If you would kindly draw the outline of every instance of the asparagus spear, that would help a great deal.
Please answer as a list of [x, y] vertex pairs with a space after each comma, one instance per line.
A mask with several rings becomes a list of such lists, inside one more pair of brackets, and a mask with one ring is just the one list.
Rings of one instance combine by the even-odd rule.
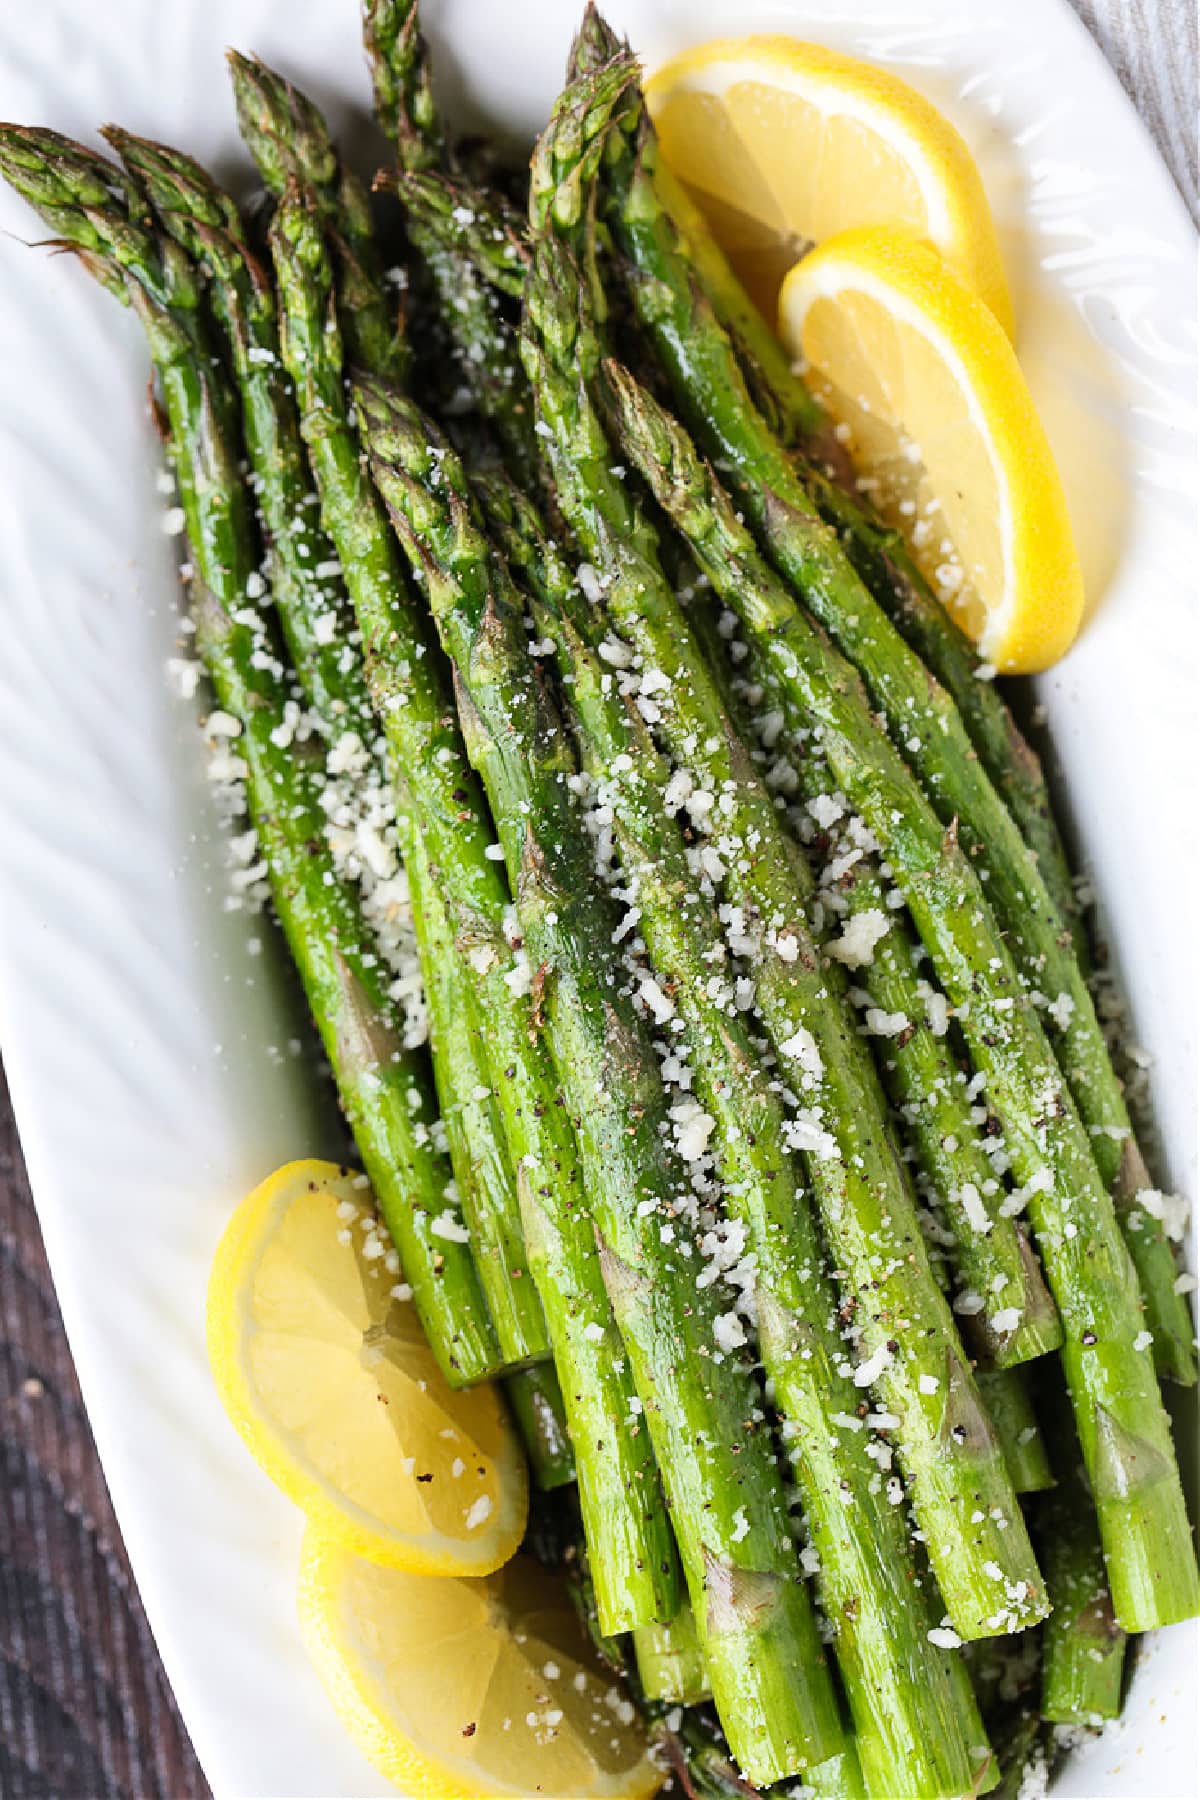
[[[377, 733], [361, 657], [352, 640], [353, 617], [339, 583], [329, 580], [337, 555], [312, 512], [312, 482], [290, 385], [280, 359], [275, 299], [269, 280], [245, 242], [236, 207], [198, 163], [178, 152], [110, 128], [107, 135], [146, 192], [163, 226], [206, 273], [240, 397], [244, 435], [268, 540], [277, 611], [307, 700], [322, 723], [333, 771], [351, 766], [370, 791], [391, 781], [385, 759], [376, 752]], [[519, 1364], [546, 1356], [549, 1347], [540, 1305], [527, 1271], [514, 1181], [496, 1101], [489, 1095], [464, 965], [409, 804], [391, 807], [414, 906], [424, 987], [433, 1023], [435, 1073], [453, 1168], [480, 1278], [505, 1362]], [[335, 775], [333, 792], [349, 785]]]
[[308, 189], [315, 197], [336, 248], [340, 306], [346, 318], [352, 360], [402, 380], [408, 375], [410, 359], [398, 308], [387, 301], [367, 191], [340, 157], [320, 111], [304, 93], [259, 60], [230, 49], [227, 53], [240, 131], [270, 192], [280, 198], [294, 182]]
[[1062, 1326], [1027, 1239], [1015, 1218], [1001, 1210], [1005, 1195], [992, 1166], [965, 1075], [956, 1067], [936, 994], [928, 1001], [929, 986], [920, 979], [911, 932], [887, 903], [887, 887], [877, 869], [864, 860], [839, 885], [848, 906], [845, 925], [835, 943], [843, 955], [857, 956], [854, 920], [867, 922], [870, 935], [886, 926], [868, 959], [853, 970], [868, 1003], [864, 1018], [876, 1030], [877, 1058], [886, 1088], [903, 1121], [936, 1211], [951, 1235], [950, 1261], [954, 1275], [955, 1305], [974, 1353], [1003, 1370], [1061, 1346]]
[[523, 220], [515, 216], [497, 194], [435, 170], [405, 173], [399, 189], [410, 220], [418, 219], [421, 233], [447, 253], [467, 261], [486, 284], [512, 300], [522, 299], [528, 257]]
[[953, 699], [980, 760], [1021, 835], [1032, 851], [1055, 912], [1071, 931], [1071, 949], [1085, 974], [1091, 955], [1075, 883], [1056, 821], [1041, 762], [1017, 723], [1000, 690], [955, 619], [936, 599], [900, 531], [886, 525], [868, 504], [831, 477], [815, 460], [798, 464], [807, 489], [827, 523], [839, 534], [847, 555], [869, 591]]
[[1063, 1357], [1101, 1524], [1118, 1619], [1131, 1630], [1190, 1616], [1200, 1605], [1200, 1590], [1169, 1428], [1154, 1374], [1134, 1271], [1088, 1140], [975, 872], [952, 829], [945, 832], [907, 767], [873, 720], [855, 677], [825, 638], [800, 615], [787, 591], [766, 566], [721, 488], [683, 430], [628, 375], [609, 365], [625, 450], [685, 534], [705, 574], [771, 659], [798, 728], [817, 727], [835, 779], [876, 834], [956, 1014], [1001, 1121], [1065, 1332]]
[[[364, 39], [375, 92], [376, 117], [396, 147], [400, 171], [397, 191], [406, 211], [409, 236], [426, 266], [456, 357], [459, 373], [479, 412], [497, 432], [510, 467], [527, 485], [537, 479], [538, 457], [530, 404], [517, 353], [515, 337], [496, 288], [496, 273], [518, 249], [510, 222], [495, 200], [460, 176], [453, 204], [446, 205], [447, 191], [431, 176], [450, 173], [446, 139], [432, 96], [427, 49], [419, 27], [417, 0], [363, 0]], [[492, 231], [496, 255], [485, 256], [486, 277], [479, 273], [480, 252]]]
[[364, 45], [374, 87], [376, 111], [380, 123], [394, 142], [402, 169], [415, 174], [447, 165], [448, 147], [433, 95], [429, 59], [419, 23], [416, 0], [363, 0], [362, 11]]
[[1061, 1383], [1042, 1392], [1042, 1415], [1053, 1444], [1057, 1489], [1038, 1501], [1033, 1522], [1043, 1553], [1055, 1609], [1043, 1632], [1041, 1718], [1055, 1723], [1089, 1725], [1120, 1715], [1126, 1638], [1115, 1618], [1096, 1524], [1095, 1511], [1084, 1473], [1078, 1441]]
[[836, 1293], [822, 1272], [823, 1250], [788, 1138], [788, 1116], [736, 1010], [729, 962], [715, 908], [698, 893], [679, 830], [662, 803], [669, 776], [631, 696], [622, 698], [600, 656], [600, 634], [578, 597], [571, 574], [514, 495], [505, 503], [494, 482], [488, 491], [492, 516], [505, 509], [505, 538], [536, 585], [542, 617], [554, 640], [589, 772], [620, 851], [622, 887], [661, 984], [687, 1027], [682, 1035], [704, 1118], [712, 1127], [728, 1210], [747, 1228], [727, 1253], [738, 1253], [748, 1236], [761, 1351], [779, 1409], [819, 1571], [818, 1582], [870, 1792], [880, 1795], [959, 1796], [971, 1783], [973, 1771], [959, 1723], [945, 1656], [928, 1637], [939, 1623], [916, 1579], [899, 1481], [883, 1490], [892, 1450], [861, 1417], [866, 1390], [849, 1365]]
[[542, 1362], [530, 1368], [517, 1371], [505, 1378], [505, 1392], [529, 1457], [531, 1473], [537, 1486], [543, 1490], [554, 1490], [576, 1480], [575, 1460], [560, 1383], [552, 1362]]
[[[1025, 1235], [996, 1202], [1005, 1195], [993, 1173], [965, 1075], [956, 1068], [937, 1012], [930, 1010], [927, 985], [918, 980], [912, 936], [888, 905], [885, 884], [866, 856], [839, 883], [849, 904], [847, 920], [871, 915], [872, 933], [886, 922], [887, 930], [858, 974], [870, 1003], [866, 1016], [880, 1032], [897, 1034], [876, 1037], [885, 1083], [901, 1115], [938, 1217], [948, 1226], [949, 1258], [956, 1292], [954, 1307], [981, 1365], [976, 1370], [977, 1385], [1000, 1442], [1015, 1491], [1020, 1494], [1053, 1485], [1045, 1449], [1013, 1345], [992, 1327], [1013, 1291], [1027, 1301], [1027, 1328], [1020, 1336], [1026, 1351], [1039, 1355], [1062, 1344], [1062, 1327]], [[832, 784], [823, 757], [811, 753], [792, 764], [801, 774], [800, 792], [828, 800]], [[852, 942], [853, 925], [847, 924], [838, 941]]]
[[[982, 1397], [1005, 1451], [1006, 1461], [1015, 1490], [1020, 1494], [1038, 1492], [1053, 1487], [1054, 1479], [1045, 1445], [1034, 1410], [1024, 1369], [977, 1370], [977, 1379]], [[1053, 1594], [1047, 1572], [1047, 1585], [1053, 1604]]]
[[686, 1600], [673, 1620], [666, 1624], [641, 1627], [634, 1635], [634, 1649], [641, 1690], [648, 1700], [694, 1706], [711, 1697], [711, 1688], [691, 1606]]
[[336, 556], [314, 513], [311, 478], [286, 377], [279, 362], [276, 304], [268, 274], [248, 244], [237, 205], [200, 164], [180, 151], [109, 125], [103, 132], [150, 203], [159, 224], [192, 260], [206, 285], [207, 300], [220, 329], [234, 380], [281, 626], [300, 680], [332, 738], [341, 730], [355, 731], [367, 745], [374, 739], [369, 702], [345, 667], [347, 610], [339, 579], [330, 575]]
[[631, 296], [699, 443], [728, 472], [733, 489], [780, 571], [859, 671], [896, 744], [916, 769], [944, 826], [956, 828], [965, 851], [986, 872], [989, 896], [1015, 947], [1028, 992], [1041, 994], [1058, 1056], [1106, 1185], [1112, 1190], [1148, 1307], [1159, 1367], [1185, 1383], [1196, 1379], [1190, 1318], [1175, 1285], [1177, 1271], [1170, 1242], [1138, 1197], [1151, 1187], [1085, 980], [1033, 853], [993, 785], [951, 696], [927, 670], [856, 574], [832, 530], [820, 520], [790, 459], [753, 406], [731, 344], [691, 275], [684, 247], [657, 190], [658, 148], [643, 102], [626, 104], [607, 164], [608, 216], [633, 272]]
[[590, 847], [566, 782], [571, 766], [563, 732], [529, 655], [519, 599], [474, 522], [462, 467], [440, 435], [410, 405], [376, 385], [354, 391], [377, 484], [414, 568], [419, 570], [442, 640], [453, 661], [469, 751], [489, 790], [525, 937], [539, 973], [539, 1008], [579, 1137], [600, 1261], [662, 1475], [719, 1714], [740, 1767], [756, 1783], [778, 1780], [832, 1754], [841, 1743], [836, 1704], [788, 1526], [783, 1491], [747, 1368], [721, 1350], [720, 1303], [711, 1287], [698, 1288], [683, 1166], [668, 1152], [672, 1121], [651, 1038], [605, 954], [617, 921], [596, 884]]
[[[420, 884], [418, 914], [425, 923], [426, 984], [435, 1017], [434, 1054], [455, 1175], [472, 1225], [491, 1310], [508, 1360], [519, 1361], [542, 1354], [546, 1343], [540, 1306], [526, 1274], [514, 1179], [495, 1097], [490, 1095], [478, 1021], [444, 904], [430, 873], [417, 821], [406, 814], [402, 823], [410, 880]], [[308, 473], [293, 402], [284, 390], [271, 290], [240, 240], [237, 211], [191, 160], [125, 137], [119, 147], [133, 156], [161, 214], [177, 219], [177, 229], [230, 226], [235, 243], [207, 245], [213, 275], [242, 306], [225, 319], [245, 400], [246, 424], [263, 509], [275, 540], [289, 546], [297, 507], [308, 490]], [[244, 114], [254, 105], [254, 140], [260, 156], [275, 155], [264, 175], [272, 186], [301, 173], [320, 182], [331, 214], [347, 231], [361, 278], [352, 290], [343, 285], [341, 303], [357, 353], [384, 374], [396, 372], [391, 340], [378, 329], [388, 310], [378, 279], [379, 264], [364, 196], [338, 162], [323, 120], [307, 98], [260, 65], [235, 64]], [[370, 701], [359, 659], [347, 656], [345, 620], [335, 635], [328, 630], [328, 597], [319, 589], [315, 606], [309, 596], [313, 566], [311, 549], [307, 558], [288, 557], [296, 600], [281, 611], [294, 656], [319, 710], [367, 739]], [[517, 1371], [505, 1385], [539, 1485], [550, 1488], [573, 1478], [574, 1465], [557, 1376], [547, 1367]], [[192, 251], [204, 255], [203, 240]]]
[[1044, 1538], [1039, 1535], [1048, 1580], [1056, 1607], [1046, 1626], [1041, 1716], [1052, 1723], [1090, 1725], [1120, 1716], [1126, 1636], [1114, 1618], [1098, 1540], [1090, 1529], [1080, 1530], [1065, 1498], [1063, 1503], [1054, 1505]]
[[437, 1111], [425, 1057], [404, 1049], [402, 1023], [354, 891], [340, 876], [327, 847], [319, 799], [320, 773], [286, 729], [290, 692], [265, 611], [256, 601], [258, 553], [254, 524], [241, 471], [235, 402], [207, 332], [195, 270], [181, 247], [154, 229], [143, 197], [120, 169], [54, 133], [5, 126], [0, 131], [0, 172], [78, 252], [86, 267], [135, 310], [145, 330], [162, 390], [194, 571], [192, 599], [197, 641], [245, 771], [248, 804], [269, 868], [275, 905], [303, 981], [346, 1110], [432, 1347], [449, 1380], [457, 1386], [495, 1372], [501, 1361], [462, 1230], [446, 1194], [451, 1172], [430, 1135]]
[[473, 996], [490, 1085], [499, 1105], [517, 1179], [527, 1259], [545, 1310], [572, 1438], [579, 1451], [580, 1490], [606, 1629], [616, 1631], [672, 1615], [677, 1593], [676, 1567], [649, 1440], [630, 1431], [632, 1383], [625, 1369], [581, 1200], [575, 1143], [554, 1072], [537, 1033], [527, 964], [510, 941], [510, 897], [501, 865], [491, 857], [493, 826], [463, 748], [440, 653], [415, 603], [385, 517], [360, 464], [360, 448], [349, 418], [336, 316], [331, 312], [332, 274], [315, 210], [298, 192], [282, 202], [271, 230], [282, 317], [282, 354], [297, 393], [327, 528], [338, 549], [366, 648], [367, 678], [401, 778], [407, 783], [433, 870], [473, 976]]
[[[653, 1697], [642, 1685], [639, 1649], [642, 1633], [637, 1633], [634, 1649], [635, 1666], [631, 1666], [628, 1640], [609, 1638], [601, 1631], [585, 1545], [578, 1533], [560, 1560], [576, 1612], [598, 1655], [625, 1684], [632, 1702], [661, 1751], [663, 1760], [689, 1800], [753, 1800], [759, 1791], [741, 1778], [731, 1760], [728, 1747], [710, 1709]], [[686, 1606], [676, 1618], [691, 1616]]]
[[[758, 1007], [778, 1054], [807, 1084], [795, 1131], [867, 1363], [875, 1364], [887, 1411], [900, 1417], [899, 1451], [955, 1630], [965, 1638], [1009, 1629], [1016, 1615], [1032, 1623], [1044, 1608], [1040, 1580], [998, 1444], [982, 1408], [942, 1291], [929, 1265], [913, 1201], [897, 1157], [871, 1058], [840, 1001], [836, 972], [824, 967], [807, 931], [803, 907], [806, 864], [783, 831], [770, 796], [757, 780], [656, 556], [654, 536], [631, 489], [621, 478], [587, 390], [597, 364], [596, 336], [587, 308], [599, 301], [576, 276], [557, 231], [575, 233], [586, 257], [588, 188], [607, 116], [629, 71], [615, 64], [564, 95], [534, 154], [534, 186], [556, 226], [537, 235], [523, 342], [559, 506], [583, 548], [609, 615], [642, 657], [643, 678], [655, 682], [652, 702], [686, 786], [698, 789], [692, 820], [713, 819], [713, 874], [743, 918]], [[997, 1602], [996, 1566], [1019, 1602]]]

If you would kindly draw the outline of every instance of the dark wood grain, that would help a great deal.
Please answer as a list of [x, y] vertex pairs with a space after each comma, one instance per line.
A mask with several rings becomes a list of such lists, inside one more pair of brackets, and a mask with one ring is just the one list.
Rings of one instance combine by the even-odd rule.
[[3, 1076], [0, 1068], [0, 1794], [7, 1800], [205, 1800], [208, 1789], [178, 1714], [133, 1582], [95, 1449], [54, 1295]]
[[[178, 1714], [136, 1591], [90, 1433], [47, 1266], [4, 1080], [0, 1068], [0, 1795], [5, 1800], [206, 1800], [208, 1789]], [[1071, 0], [1099, 40], [1156, 138], [1195, 218], [1198, 209], [1194, 109], [1198, 33], [1193, 0]]]

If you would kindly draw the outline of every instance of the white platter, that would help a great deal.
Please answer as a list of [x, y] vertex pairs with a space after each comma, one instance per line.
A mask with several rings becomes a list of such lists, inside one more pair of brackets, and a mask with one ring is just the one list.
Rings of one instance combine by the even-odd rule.
[[[226, 875], [189, 706], [171, 697], [164, 671], [177, 631], [173, 542], [163, 533], [139, 331], [71, 262], [22, 249], [40, 230], [7, 189], [0, 191], [0, 544], [0, 1033], [37, 1204], [95, 1435], [151, 1624], [201, 1762], [218, 1796], [376, 1796], [384, 1786], [344, 1739], [300, 1649], [292, 1612], [299, 1520], [251, 1463], [221, 1413], [204, 1365], [203, 1297], [210, 1254], [232, 1203], [276, 1162], [326, 1146], [330, 1125], [287, 1042], [294, 1032], [272, 947], [252, 955], [261, 924], [220, 910]], [[1168, 175], [1099, 53], [1062, 0], [613, 0], [609, 14], [650, 61], [723, 30], [785, 29], [861, 53], [902, 72], [951, 113], [982, 162], [1017, 288], [1021, 352], [1064, 462], [1095, 608], [1081, 645], [1039, 688], [1132, 1005], [1138, 1040], [1151, 1052], [1167, 1179], [1194, 1195], [1197, 1024], [1194, 928], [1197, 731], [1193, 233]], [[181, 144], [230, 176], [243, 166], [221, 59], [226, 42], [258, 51], [328, 104], [367, 164], [381, 152], [363, 123], [368, 100], [354, 0], [37, 0], [0, 18], [0, 115], [86, 137], [105, 119]], [[552, 101], [577, 13], [576, 0], [428, 0], [445, 91], [456, 107], [528, 139]], [[1124, 1730], [1071, 1760], [1057, 1790], [1073, 1796], [1184, 1795], [1195, 1788], [1196, 1626], [1166, 1632], [1139, 1661]]]

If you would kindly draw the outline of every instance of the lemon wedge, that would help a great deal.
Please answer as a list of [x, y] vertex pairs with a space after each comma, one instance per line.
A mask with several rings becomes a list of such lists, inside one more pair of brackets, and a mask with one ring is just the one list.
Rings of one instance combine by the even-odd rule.
[[379, 1772], [417, 1800], [467, 1800], [467, 1796], [569, 1796], [574, 1800], [641, 1800], [659, 1787], [663, 1774], [646, 1758], [647, 1743], [630, 1706], [584, 1640], [564, 1584], [523, 1552], [498, 1573], [482, 1579], [428, 1579], [366, 1563], [310, 1526], [302, 1550], [298, 1611], [305, 1645], [347, 1732]]
[[1061, 478], [1011, 344], [993, 315], [930, 247], [902, 233], [867, 227], [832, 238], [793, 268], [780, 291], [779, 330], [791, 354], [806, 365], [807, 379], [846, 437], [862, 486], [885, 518], [901, 529], [930, 584], [998, 672], [1043, 670], [1063, 655], [1078, 631], [1083, 609], [1083, 584]]
[[1011, 333], [1014, 318], [995, 228], [977, 168], [961, 136], [927, 99], [899, 78], [868, 63], [786, 35], [717, 39], [682, 54], [657, 71], [647, 83], [647, 97], [667, 161], [692, 193], [737, 271], [768, 319], [774, 319], [777, 290], [786, 272], [809, 246], [852, 227], [883, 222], [929, 240]]
[[282, 1490], [344, 1548], [377, 1563], [425, 1574], [485, 1575], [503, 1564], [518, 1547], [527, 1517], [528, 1489], [524, 1459], [497, 1391], [485, 1384], [456, 1393], [445, 1384], [425, 1339], [364, 1177], [325, 1162], [299, 1161], [280, 1168], [239, 1204], [220, 1242], [210, 1275], [207, 1324], [210, 1362], [222, 1402], [256, 1459]]

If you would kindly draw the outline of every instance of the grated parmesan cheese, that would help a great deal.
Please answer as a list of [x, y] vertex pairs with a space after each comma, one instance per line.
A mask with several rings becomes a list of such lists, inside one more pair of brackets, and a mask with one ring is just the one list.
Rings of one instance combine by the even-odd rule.
[[885, 912], [879, 908], [867, 908], [848, 919], [839, 937], [829, 943], [829, 954], [850, 969], [869, 965], [873, 959], [875, 948], [891, 927]]
[[873, 1385], [892, 1361], [892, 1354], [885, 1342], [865, 1361], [856, 1367], [853, 1373], [853, 1382], [856, 1387], [863, 1388]]

